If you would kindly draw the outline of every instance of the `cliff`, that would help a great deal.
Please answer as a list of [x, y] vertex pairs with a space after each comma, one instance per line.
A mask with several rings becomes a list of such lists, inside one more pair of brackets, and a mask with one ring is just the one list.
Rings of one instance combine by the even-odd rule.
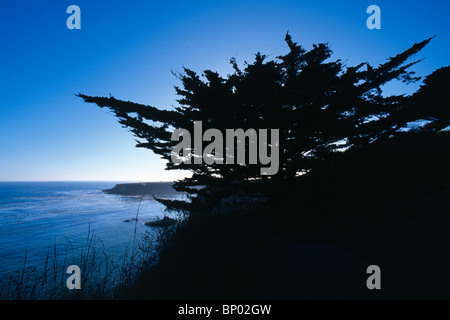
[[130, 195], [134, 195], [138, 196], [145, 195], [154, 195], [158, 196], [161, 195], [174, 194], [178, 194], [172, 187], [174, 182], [147, 182], [145, 183], [125, 183], [117, 184], [113, 188], [109, 189], [103, 190], [104, 192], [109, 194]]

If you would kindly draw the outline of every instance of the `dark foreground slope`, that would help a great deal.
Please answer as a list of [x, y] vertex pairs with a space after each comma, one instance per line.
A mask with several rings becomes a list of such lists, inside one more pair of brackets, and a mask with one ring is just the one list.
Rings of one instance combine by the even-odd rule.
[[[207, 215], [194, 214], [174, 232], [168, 229], [161, 234], [165, 244], [156, 267], [143, 273], [132, 287], [122, 292], [119, 298], [165, 299], [258, 299], [405, 299], [450, 298], [450, 185], [449, 156], [450, 140], [448, 134], [414, 136], [406, 134], [388, 142], [373, 143], [369, 149], [343, 155], [327, 166], [286, 185], [273, 185], [272, 197], [265, 204], [250, 210], [217, 210]], [[378, 265], [381, 270], [381, 290], [369, 290], [366, 285], [368, 276], [366, 272], [368, 265]]]

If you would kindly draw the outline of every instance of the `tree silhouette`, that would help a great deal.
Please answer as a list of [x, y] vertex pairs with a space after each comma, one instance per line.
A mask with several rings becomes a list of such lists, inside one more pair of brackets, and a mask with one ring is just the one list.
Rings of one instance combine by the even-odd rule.
[[[406, 62], [430, 42], [432, 38], [420, 42], [375, 68], [365, 61], [356, 66], [347, 66], [340, 60], [331, 61], [332, 52], [327, 43], [320, 43], [307, 50], [293, 41], [288, 33], [284, 39], [289, 49], [288, 53], [268, 62], [266, 55], [257, 52], [254, 61], [240, 68], [234, 58], [230, 62], [235, 73], [223, 77], [211, 70], [206, 70], [199, 74], [187, 68], [176, 74], [182, 84], [174, 88], [179, 97], [179, 106], [169, 110], [161, 110], [151, 106], [116, 99], [112, 97], [96, 97], [78, 94], [84, 101], [111, 109], [122, 125], [130, 130], [138, 138], [137, 147], [148, 148], [167, 161], [166, 170], [188, 169], [192, 171], [193, 176], [175, 183], [175, 189], [194, 195], [216, 195], [220, 198], [230, 193], [251, 190], [269, 194], [267, 186], [283, 186], [332, 159], [338, 151], [361, 149], [376, 140], [382, 140], [397, 135], [400, 128], [410, 121], [426, 118], [434, 120], [431, 130], [439, 130], [448, 125], [449, 115], [444, 92], [435, 92], [436, 84], [449, 81], [449, 68], [442, 69], [427, 78], [421, 89], [411, 97], [403, 96], [382, 96], [382, 86], [393, 80], [400, 80], [408, 83], [420, 80], [409, 68], [420, 61]], [[171, 141], [171, 134], [176, 129], [186, 129], [193, 133], [193, 121], [202, 121], [204, 131], [212, 127], [224, 131], [231, 128], [276, 129], [280, 129], [280, 168], [275, 176], [261, 176], [258, 165], [251, 164], [243, 165], [192, 163], [175, 164], [171, 160], [172, 149], [178, 142]], [[189, 210], [195, 203], [161, 200], [170, 208]], [[424, 104], [432, 103], [432, 107], [424, 108]], [[271, 148], [270, 138], [266, 148]]]
[[401, 115], [405, 121], [414, 121], [418, 119], [424, 119], [432, 121], [426, 126], [422, 130], [428, 131], [438, 131], [449, 126], [450, 124], [450, 118], [449, 95], [447, 89], [450, 85], [450, 66], [442, 67], [425, 78], [423, 86], [408, 100], [408, 112]]

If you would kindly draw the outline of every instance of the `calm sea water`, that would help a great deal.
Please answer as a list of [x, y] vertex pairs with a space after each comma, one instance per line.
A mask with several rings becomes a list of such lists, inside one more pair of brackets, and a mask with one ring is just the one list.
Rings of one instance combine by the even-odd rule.
[[[129, 197], [106, 194], [102, 190], [112, 188], [117, 182], [0, 182], [0, 281], [6, 281], [11, 274], [23, 268], [26, 250], [27, 254], [26, 267], [35, 267], [38, 271], [44, 268], [46, 255], [56, 249], [60, 254], [69, 248], [77, 253], [79, 248], [87, 245], [88, 233], [101, 240], [105, 254], [118, 261], [128, 254], [135, 238], [136, 228], [136, 242], [140, 241], [145, 233], [155, 232], [151, 227], [145, 226], [144, 222], [154, 220], [167, 214], [163, 211], [164, 206], [151, 198]], [[139, 206], [139, 219], [137, 223], [124, 221], [135, 217]], [[168, 195], [164, 197], [182, 197], [177, 195]]]

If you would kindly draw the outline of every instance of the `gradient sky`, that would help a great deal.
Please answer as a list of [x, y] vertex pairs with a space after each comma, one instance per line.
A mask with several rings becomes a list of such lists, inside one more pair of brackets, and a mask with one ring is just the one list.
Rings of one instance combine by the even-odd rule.
[[[328, 42], [333, 50], [335, 59], [341, 58], [350, 66], [366, 61], [374, 65], [385, 62], [387, 58], [401, 52], [415, 43], [435, 35], [435, 39], [415, 58], [426, 58], [412, 69], [419, 75], [424, 76], [443, 66], [449, 65], [450, 38], [448, 20], [450, 1], [383, 1], [373, 0], [335, 1], [303, 0], [283, 1], [246, 0], [232, 1], [119, 1], [77, 0], [29, 1], [16, 0], [1, 3], [0, 12], [0, 75], [0, 181], [94, 180], [113, 181], [167, 181], [181, 177], [184, 173], [164, 170], [164, 162], [149, 150], [135, 148], [134, 136], [118, 124], [111, 112], [83, 102], [73, 95], [80, 92], [90, 95], [112, 96], [162, 108], [169, 108], [176, 104], [174, 86], [180, 83], [169, 71], [179, 71], [184, 66], [199, 72], [205, 69], [212, 69], [224, 75], [232, 72], [228, 59], [235, 56], [240, 66], [245, 61], [252, 61], [255, 53], [259, 51], [273, 58], [288, 51], [283, 38], [288, 30], [295, 40], [309, 50], [313, 43]], [[373, 3], [381, 8], [381, 30], [370, 30], [366, 27], [367, 7]], [[74, 4], [81, 8], [81, 30], [70, 30], [66, 28], [67, 7]], [[387, 93], [412, 93], [418, 86], [392, 85]]]

